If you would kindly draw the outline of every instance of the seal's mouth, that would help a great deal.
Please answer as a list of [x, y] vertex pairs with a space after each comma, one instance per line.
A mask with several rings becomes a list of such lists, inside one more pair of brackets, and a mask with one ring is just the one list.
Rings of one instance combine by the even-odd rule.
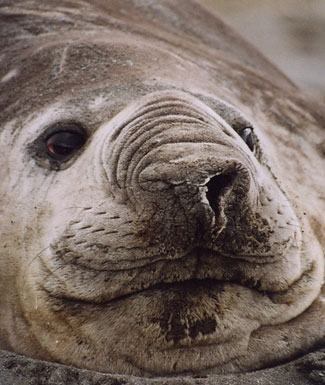
[[[276, 281], [276, 277], [269, 278], [266, 274], [272, 267], [275, 271], [277, 267], [277, 258], [273, 258], [272, 262], [266, 263], [261, 255], [259, 263], [257, 256], [252, 256], [250, 261], [248, 256], [232, 257], [221, 254], [210, 249], [197, 247], [184, 255], [159, 258], [153, 261], [145, 258], [139, 261], [128, 269], [109, 268], [100, 270], [79, 264], [79, 260], [70, 261], [62, 264], [62, 259], [49, 271], [49, 264], [46, 265], [46, 278], [43, 282], [43, 289], [51, 296], [63, 299], [103, 305], [115, 301], [124, 299], [130, 296], [152, 292], [185, 291], [192, 290], [193, 294], [204, 289], [207, 293], [219, 289], [226, 284], [235, 284], [264, 294], [284, 291], [290, 286], [291, 282], [285, 282], [285, 286]], [[58, 276], [67, 276], [68, 271], [70, 278], [65, 280], [68, 288], [63, 290], [61, 282], [56, 282]], [[89, 281], [93, 282], [89, 291]], [[59, 258], [52, 258], [52, 262]]]
[[202, 292], [205, 291], [206, 293], [211, 292], [219, 291], [223, 290], [222, 286], [232, 282], [227, 282], [215, 279], [207, 278], [197, 279], [199, 278], [190, 278], [192, 279], [178, 280], [169, 280], [167, 279], [161, 282], [156, 283], [149, 286], [138, 289], [135, 289], [126, 294], [117, 297], [112, 301], [119, 301], [124, 299], [128, 297], [139, 295], [146, 295], [146, 293], [162, 293], [167, 294], [172, 292], [175, 293], [187, 293], [191, 292], [193, 296]]

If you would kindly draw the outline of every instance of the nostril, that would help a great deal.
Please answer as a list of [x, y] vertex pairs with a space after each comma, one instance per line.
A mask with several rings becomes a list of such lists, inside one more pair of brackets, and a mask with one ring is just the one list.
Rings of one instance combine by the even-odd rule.
[[234, 179], [234, 174], [230, 174], [226, 175], [219, 175], [215, 176], [212, 178], [210, 180], [207, 184], [207, 191], [206, 196], [208, 200], [211, 207], [217, 216], [218, 216], [219, 212], [219, 197], [222, 196], [226, 188], [227, 187], [231, 185]]

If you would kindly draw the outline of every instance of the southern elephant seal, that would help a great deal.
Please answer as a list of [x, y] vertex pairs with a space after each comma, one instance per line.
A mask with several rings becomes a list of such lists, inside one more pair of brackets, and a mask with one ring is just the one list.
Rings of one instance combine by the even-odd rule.
[[0, 343], [2, 348], [34, 357], [98, 371], [142, 376], [234, 373], [258, 369], [291, 359], [324, 341], [324, 301], [322, 289], [324, 269], [324, 155], [322, 148], [324, 114], [314, 106], [309, 106], [295, 86], [251, 47], [195, 2], [166, 0], [157, 2], [140, 0], [90, 1], [74, 0], [36, 1], [16, 0], [2, 4], [1, 103], [1, 225], [0, 254], [1, 290]]

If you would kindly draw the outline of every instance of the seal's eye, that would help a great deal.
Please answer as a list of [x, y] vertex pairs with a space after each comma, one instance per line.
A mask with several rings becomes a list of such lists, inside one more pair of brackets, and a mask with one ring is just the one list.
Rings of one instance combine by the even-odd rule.
[[48, 154], [53, 158], [57, 160], [63, 160], [71, 155], [80, 148], [82, 147], [86, 140], [84, 135], [77, 132], [69, 131], [59, 131], [51, 135], [45, 140], [45, 144], [47, 149]]
[[255, 147], [254, 137], [252, 132], [252, 128], [251, 128], [247, 127], [249, 128], [244, 128], [239, 134], [241, 137], [245, 142], [251, 151], [253, 152]]

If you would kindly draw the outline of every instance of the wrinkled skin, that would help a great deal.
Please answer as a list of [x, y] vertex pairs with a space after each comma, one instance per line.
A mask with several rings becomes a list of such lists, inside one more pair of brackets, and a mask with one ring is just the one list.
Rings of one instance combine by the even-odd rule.
[[[1, 280], [0, 347], [27, 355], [98, 371], [146, 376], [241, 372], [270, 366], [308, 351], [324, 341], [324, 302], [322, 288], [324, 272], [324, 116], [317, 106], [310, 106], [291, 83], [253, 49], [195, 3], [163, 1], [156, 5], [143, 1], [102, 1], [88, 2], [59, 0], [39, 2], [28, 1], [3, 3], [3, 31], [0, 81], [2, 110], [0, 138], [1, 181], [0, 192], [0, 268]], [[48, 136], [59, 131], [76, 131], [85, 137], [85, 144], [63, 160], [53, 159], [45, 147]], [[255, 145], [243, 139], [244, 128], [250, 128]]]

